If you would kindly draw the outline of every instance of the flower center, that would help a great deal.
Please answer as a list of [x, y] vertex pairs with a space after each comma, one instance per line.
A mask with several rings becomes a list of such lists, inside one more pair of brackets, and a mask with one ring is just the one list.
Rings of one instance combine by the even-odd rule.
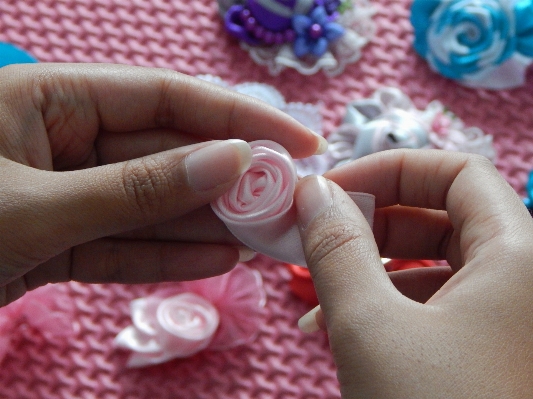
[[317, 23], [313, 23], [309, 29], [309, 34], [310, 38], [315, 39], [322, 37], [323, 33], [323, 29], [321, 25]]

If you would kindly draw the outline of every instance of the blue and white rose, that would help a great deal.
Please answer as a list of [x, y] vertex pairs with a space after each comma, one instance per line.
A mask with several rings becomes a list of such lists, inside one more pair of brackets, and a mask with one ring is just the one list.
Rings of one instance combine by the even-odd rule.
[[514, 6], [514, 0], [414, 0], [412, 7], [411, 21], [415, 31], [415, 50], [428, 61], [431, 67], [445, 76], [453, 79], [462, 80], [474, 79], [478, 76], [497, 67], [512, 57], [516, 50], [517, 41], [516, 36], [516, 22]]

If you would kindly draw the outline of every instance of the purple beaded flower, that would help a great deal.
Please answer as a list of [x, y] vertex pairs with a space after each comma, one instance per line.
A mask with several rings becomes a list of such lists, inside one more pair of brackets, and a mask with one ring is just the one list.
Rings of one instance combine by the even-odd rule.
[[292, 20], [292, 25], [297, 37], [294, 42], [293, 47], [294, 54], [298, 57], [302, 57], [308, 54], [318, 57], [323, 56], [326, 52], [330, 43], [338, 39], [345, 33], [344, 28], [339, 24], [331, 21], [326, 10], [323, 6], [318, 6], [308, 15], [295, 15]]

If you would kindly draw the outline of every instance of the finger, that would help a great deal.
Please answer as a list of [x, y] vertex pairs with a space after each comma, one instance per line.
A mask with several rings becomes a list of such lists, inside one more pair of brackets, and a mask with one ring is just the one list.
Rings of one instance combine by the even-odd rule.
[[80, 245], [51, 259], [29, 272], [26, 276], [27, 289], [32, 289], [50, 282], [75, 281], [90, 283], [149, 283], [173, 281], [195, 280], [222, 274], [230, 270], [240, 261], [250, 260], [251, 251], [245, 248], [234, 247], [222, 245], [180, 243], [137, 240], [125, 240], [104, 238]]
[[178, 218], [165, 223], [150, 226], [116, 235], [117, 238], [125, 238], [151, 240], [159, 240], [189, 242], [225, 244], [236, 245], [243, 245], [227, 228], [225, 224], [214, 214], [210, 206], [206, 206], [190, 212]]
[[390, 272], [388, 274], [392, 282], [398, 291], [408, 298], [420, 303], [425, 303], [453, 276], [453, 270], [447, 266], [434, 266], [430, 267], [426, 267]]
[[370, 313], [379, 313], [378, 318], [389, 312], [394, 307], [395, 299], [401, 296], [394, 288], [384, 269], [371, 229], [361, 212], [345, 192], [336, 185], [321, 177], [311, 176], [300, 180], [296, 188], [295, 199], [304, 251], [321, 306], [326, 316], [328, 328], [332, 328], [331, 321], [341, 330], [344, 316], [351, 313], [350, 309], [357, 308], [357, 314], [362, 321]]
[[[396, 288], [405, 296], [410, 299], [420, 303], [424, 303], [436, 293], [446, 282], [453, 274], [452, 268], [445, 266], [434, 266], [436, 267], [420, 268], [398, 271], [388, 273], [389, 277]], [[319, 305], [300, 318], [298, 322], [298, 326], [302, 332], [310, 333], [327, 329], [323, 312]]]
[[43, 119], [29, 118], [24, 120], [32, 126], [23, 126], [20, 132], [24, 137], [37, 129], [48, 133], [53, 157], [76, 162], [87, 150], [87, 143], [92, 143], [100, 130], [115, 132], [124, 132], [158, 128], [176, 129], [181, 132], [203, 138], [219, 139], [238, 138], [248, 141], [259, 139], [269, 139], [280, 143], [295, 157], [305, 157], [325, 148], [325, 140], [308, 129], [281, 111], [258, 100], [201, 80], [169, 70], [118, 65], [90, 64], [37, 64], [4, 68], [0, 74], [1, 81], [10, 82], [2, 106], [16, 113], [34, 111]]
[[175, 130], [165, 129], [151, 129], [132, 132], [100, 132], [96, 140], [95, 144], [98, 160], [100, 165], [115, 163], [142, 157], [180, 147], [195, 144], [206, 140], [194, 135], [181, 134]]
[[[4, 226], [15, 225], [21, 219], [31, 221], [27, 226], [7, 231], [3, 235], [9, 242], [29, 244], [31, 251], [23, 251], [22, 256], [29, 256], [32, 262], [41, 262], [73, 246], [102, 237], [174, 219], [192, 210], [205, 205], [224, 193], [251, 163], [251, 149], [246, 142], [238, 140], [214, 141], [177, 149], [126, 162], [72, 172], [46, 172], [36, 170], [4, 160], [4, 171], [15, 179], [0, 194], [6, 197], [4, 202], [10, 211], [4, 213], [5, 218], [13, 217], [17, 220], [6, 220]], [[13, 201], [9, 199], [23, 197], [25, 201]], [[27, 264], [29, 259], [24, 259], [23, 264]]]
[[[517, 245], [525, 245], [533, 230], [533, 226], [526, 210], [516, 192], [508, 185], [490, 162], [482, 157], [468, 154], [435, 150], [398, 150], [379, 153], [361, 159], [327, 173], [326, 176], [339, 184], [344, 190], [369, 192], [376, 195], [377, 207], [385, 207], [398, 204], [407, 206], [446, 210], [453, 227], [457, 232], [462, 254], [463, 263], [467, 263], [476, 251], [483, 246], [487, 250], [497, 251], [497, 248], [506, 247], [506, 242], [496, 242], [510, 236], [517, 236]], [[491, 241], [493, 245], [484, 245]]]
[[382, 257], [404, 259], [435, 259], [439, 260], [446, 259], [455, 270], [459, 269], [462, 261], [459, 247], [454, 230], [445, 211], [399, 206], [393, 206], [377, 209], [374, 216], [373, 230], [375, 239]]

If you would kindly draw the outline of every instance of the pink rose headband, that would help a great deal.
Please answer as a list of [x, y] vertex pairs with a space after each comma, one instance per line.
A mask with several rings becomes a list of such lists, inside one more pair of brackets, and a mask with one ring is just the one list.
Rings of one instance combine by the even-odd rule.
[[[211, 204], [214, 212], [226, 225], [231, 232], [243, 243], [258, 252], [269, 256], [279, 261], [302, 266], [306, 265], [304, 254], [297, 222], [297, 216], [293, 201], [294, 190], [298, 178], [296, 168], [288, 152], [280, 145], [272, 141], [261, 140], [250, 143], [252, 150], [252, 160], [250, 168], [244, 173], [230, 190]], [[371, 226], [373, 222], [374, 204], [374, 196], [362, 193], [348, 193], [362, 211]]]

